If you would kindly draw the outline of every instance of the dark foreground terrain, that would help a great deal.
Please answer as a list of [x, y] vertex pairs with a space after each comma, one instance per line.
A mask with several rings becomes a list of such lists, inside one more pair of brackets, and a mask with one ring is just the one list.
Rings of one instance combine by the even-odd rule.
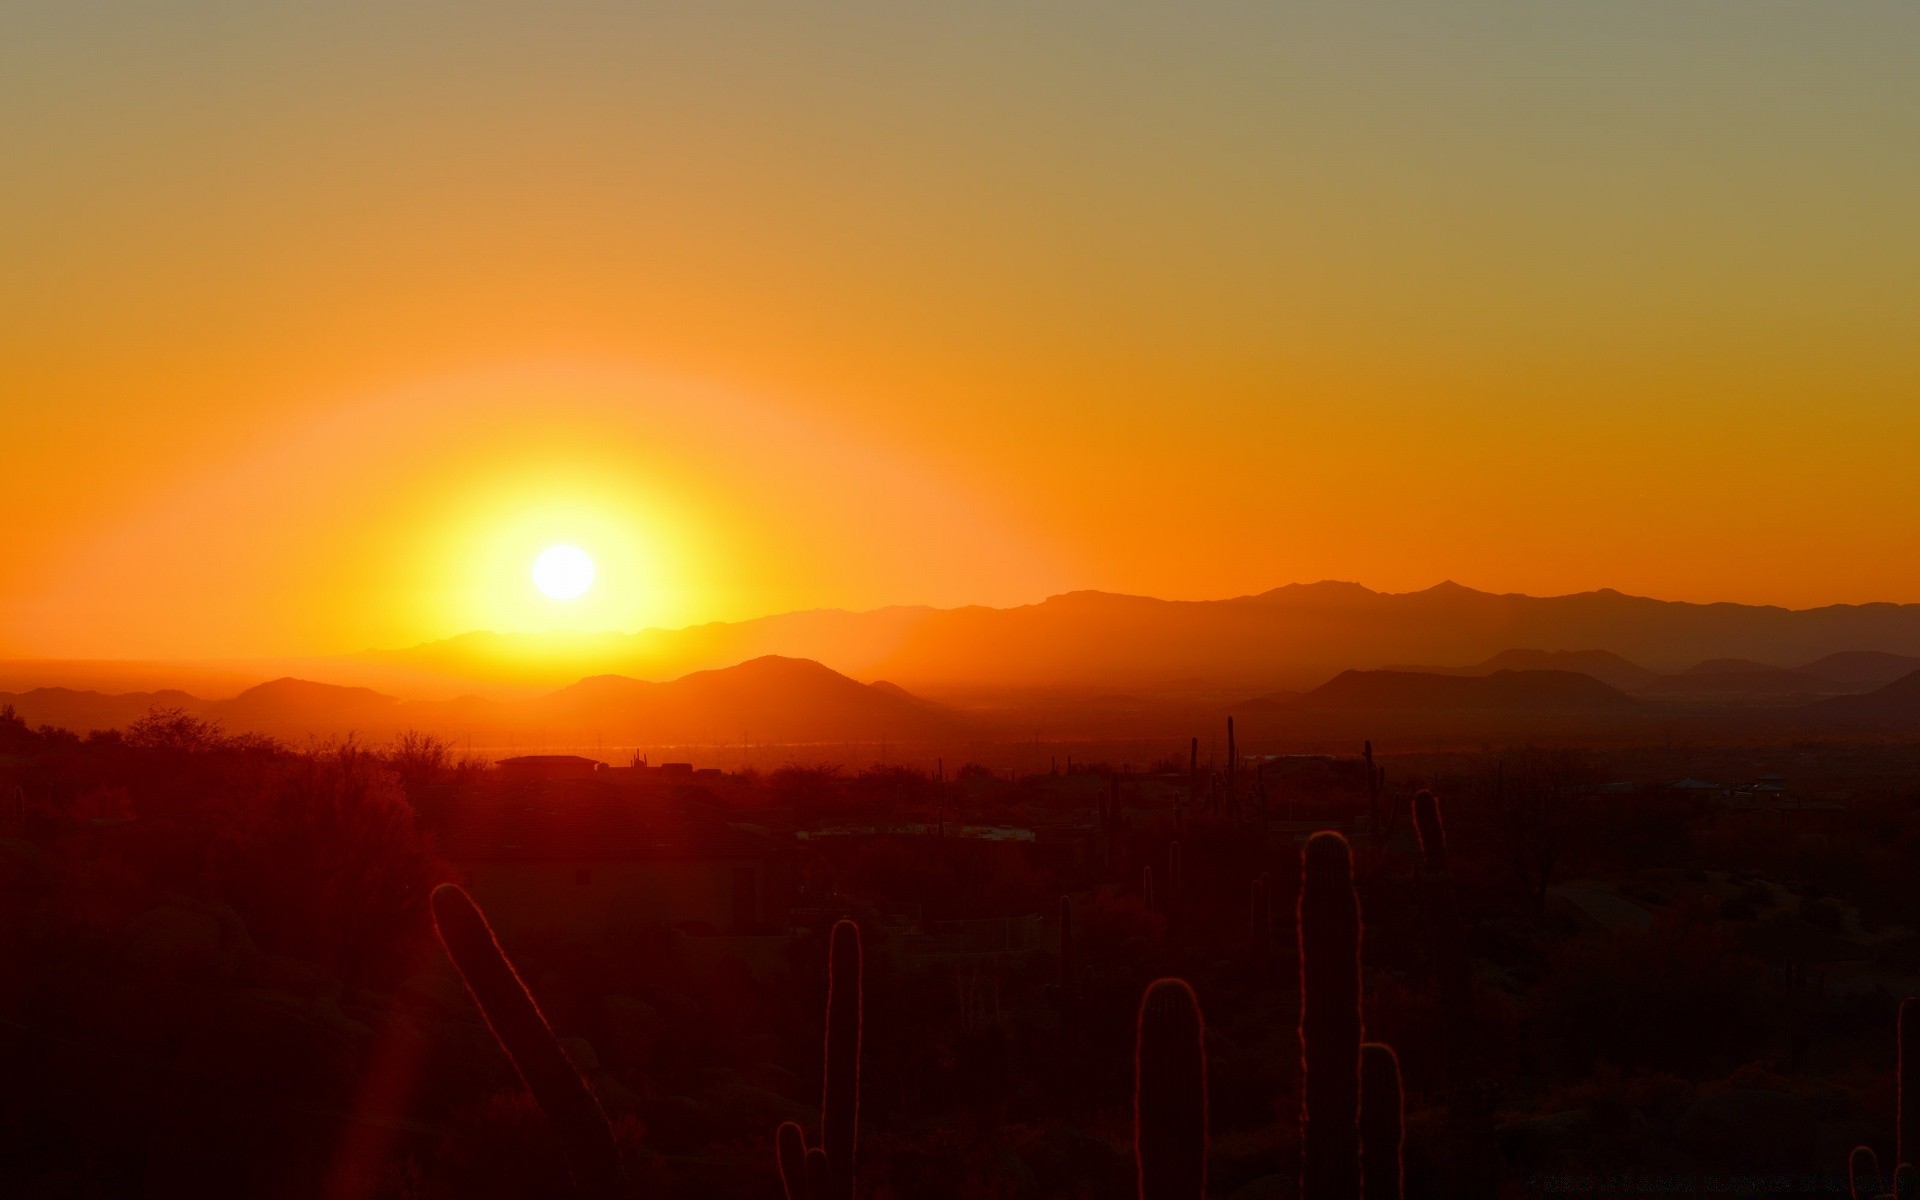
[[[851, 919], [865, 944], [858, 1169], [861, 1196], [1115, 1197], [1134, 1192], [1135, 1018], [1153, 979], [1186, 979], [1205, 1018], [1209, 1195], [1254, 1199], [1299, 1193], [1302, 991], [1295, 931], [1303, 845], [1319, 829], [1347, 835], [1361, 911], [1365, 1037], [1396, 1049], [1405, 1087], [1406, 1194], [1843, 1194], [1849, 1149], [1863, 1142], [1893, 1157], [1897, 1001], [1920, 986], [1920, 748], [1900, 743], [1383, 755], [1384, 780], [1359, 757], [1239, 755], [1148, 764], [1062, 763], [1043, 775], [948, 763], [939, 770], [799, 768], [733, 775], [660, 765], [458, 764], [431, 738], [296, 752], [259, 737], [231, 738], [187, 715], [158, 713], [118, 732], [79, 736], [0, 717], [0, 1194], [15, 1196], [509, 1197], [564, 1194], [568, 1167], [553, 1125], [528, 1096], [435, 937], [429, 898], [442, 881], [468, 889], [607, 1113], [634, 1194], [780, 1197], [774, 1131], [786, 1120], [819, 1137], [830, 929]], [[1449, 849], [1444, 864], [1423, 853], [1411, 811], [1421, 788], [1436, 795]]]

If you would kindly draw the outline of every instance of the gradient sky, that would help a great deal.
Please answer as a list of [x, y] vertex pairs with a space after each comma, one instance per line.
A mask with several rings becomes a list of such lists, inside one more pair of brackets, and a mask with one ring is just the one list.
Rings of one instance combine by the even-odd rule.
[[[1332, 576], [1401, 591], [1442, 580], [1542, 594], [1605, 586], [1671, 598], [1789, 603], [1920, 599], [1920, 4], [1882, 3], [1017, 4], [60, 3], [0, 8], [0, 471], [10, 512], [0, 573], [0, 655], [185, 657], [328, 652], [410, 643], [473, 628], [640, 628], [811, 607], [1024, 602], [1078, 586], [1205, 598]], [[601, 584], [569, 606], [533, 594], [525, 565], [549, 541], [578, 541], [601, 561]]]

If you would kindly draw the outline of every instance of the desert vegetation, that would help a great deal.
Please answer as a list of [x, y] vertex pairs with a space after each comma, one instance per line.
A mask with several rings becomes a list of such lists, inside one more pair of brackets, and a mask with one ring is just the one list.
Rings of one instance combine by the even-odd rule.
[[[1594, 1191], [1633, 1196], [1668, 1177], [1731, 1193], [1810, 1194], [1844, 1186], [1849, 1167], [1864, 1180], [1901, 1162], [1899, 1001], [1920, 977], [1920, 915], [1909, 886], [1920, 841], [1913, 751], [1897, 745], [1749, 750], [1509, 751], [1278, 759], [1237, 754], [1231, 782], [1192, 753], [1142, 772], [1090, 761], [1026, 776], [976, 764], [692, 776], [637, 766], [624, 782], [508, 783], [426, 737], [293, 748], [159, 711], [121, 732], [80, 736], [0, 718], [3, 833], [0, 1155], [12, 1195], [431, 1196], [688, 1194], [758, 1196], [1328, 1196], [1540, 1194], [1594, 1179]], [[738, 888], [742, 861], [757, 863], [750, 921], [728, 921], [723, 886], [710, 915], [576, 906], [618, 868], [610, 852], [532, 865], [501, 857], [505, 839], [593, 806], [676, 816], [632, 849], [637, 877], [702, 869]], [[1683, 761], [1699, 771], [1784, 766], [1805, 806], [1755, 809], [1672, 783]], [[548, 871], [541, 887], [503, 888], [504, 869]], [[614, 825], [566, 828], [589, 844]]]

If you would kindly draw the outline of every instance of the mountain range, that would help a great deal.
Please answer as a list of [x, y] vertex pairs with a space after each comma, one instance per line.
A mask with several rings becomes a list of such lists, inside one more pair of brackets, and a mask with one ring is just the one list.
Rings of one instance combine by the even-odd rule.
[[[329, 663], [334, 677], [412, 693], [507, 686], [552, 688], [590, 674], [613, 672], [640, 678], [666, 678], [772, 655], [810, 659], [857, 678], [887, 678], [926, 696], [986, 689], [1218, 690], [1251, 693], [1312, 688], [1347, 669], [1378, 669], [1406, 663], [1481, 664], [1484, 669], [1577, 669], [1630, 691], [1648, 682], [1716, 658], [1799, 665], [1860, 652], [1920, 657], [1920, 605], [1868, 604], [1797, 610], [1768, 606], [1669, 602], [1606, 590], [1553, 597], [1487, 593], [1449, 583], [1412, 593], [1379, 593], [1353, 583], [1321, 582], [1221, 600], [1183, 602], [1083, 590], [1012, 608], [888, 608], [864, 612], [818, 610], [669, 630], [570, 637], [481, 633]], [[1488, 662], [1505, 652], [1518, 660]]]
[[1585, 673], [1560, 669], [1469, 671], [1349, 670], [1307, 692], [1280, 691], [1223, 702], [1104, 694], [1073, 701], [1050, 695], [966, 710], [928, 700], [885, 681], [864, 684], [811, 661], [765, 656], [742, 664], [658, 683], [610, 675], [592, 677], [528, 700], [494, 700], [471, 695], [447, 701], [406, 701], [368, 689], [285, 678], [248, 688], [230, 699], [206, 700], [178, 690], [111, 694], [54, 687], [0, 695], [26, 722], [82, 730], [128, 726], [154, 708], [176, 708], [214, 722], [230, 732], [262, 732], [297, 744], [310, 737], [356, 736], [376, 742], [413, 728], [471, 744], [498, 746], [545, 743], [674, 746], [766, 746], [1023, 742], [1044, 730], [1050, 739], [1165, 738], [1237, 715], [1244, 735], [1275, 744], [1324, 746], [1373, 737], [1459, 742], [1514, 737], [1607, 742], [1676, 731], [1700, 736], [1920, 732], [1920, 668], [1875, 689], [1787, 702], [1774, 693], [1701, 699], [1673, 681], [1743, 679], [1835, 686], [1804, 671], [1715, 661], [1651, 682], [1636, 696]]
[[502, 701], [469, 696], [447, 701], [406, 701], [368, 689], [285, 678], [250, 687], [231, 699], [206, 700], [180, 691], [113, 694], [56, 687], [0, 694], [0, 705], [11, 705], [30, 725], [51, 724], [75, 730], [124, 727], [154, 708], [177, 708], [234, 732], [258, 732], [297, 742], [309, 737], [356, 735], [379, 741], [410, 728], [497, 745], [517, 739], [564, 737], [670, 745], [760, 742], [795, 744], [913, 738], [957, 730], [966, 723], [958, 714], [885, 683], [863, 684], [810, 661], [768, 656], [721, 670], [697, 672], [663, 684], [609, 675], [592, 677], [534, 699]]
[[[474, 634], [397, 651], [298, 661], [278, 679], [218, 700], [150, 684], [169, 678], [163, 665], [137, 664], [141, 687], [116, 692], [108, 682], [127, 664], [46, 664], [0, 663], [0, 697], [31, 720], [77, 728], [123, 726], [155, 706], [185, 708], [226, 726], [292, 738], [353, 732], [373, 737], [412, 727], [506, 745], [551, 736], [669, 744], [793, 743], [1108, 735], [1148, 737], [1206, 725], [1235, 710], [1274, 731], [1414, 730], [1573, 736], [1590, 730], [1695, 727], [1777, 729], [1800, 723], [1901, 729], [1914, 709], [1901, 691], [1920, 669], [1920, 605], [1873, 604], [1807, 610], [1659, 601], [1604, 591], [1545, 598], [1484, 593], [1450, 584], [1408, 594], [1377, 593], [1353, 584], [1319, 583], [1226, 600], [1187, 602], [1079, 591], [1023, 607], [804, 612], [682, 629], [586, 635]], [[249, 668], [233, 663], [200, 666], [200, 679], [233, 678]]]

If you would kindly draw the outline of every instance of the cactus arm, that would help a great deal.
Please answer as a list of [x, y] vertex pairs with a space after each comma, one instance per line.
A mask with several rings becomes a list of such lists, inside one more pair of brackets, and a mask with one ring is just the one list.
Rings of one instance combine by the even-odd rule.
[[832, 1171], [827, 1153], [818, 1146], [807, 1149], [803, 1162], [803, 1174], [808, 1200], [821, 1200], [830, 1195], [833, 1186]]
[[778, 1127], [775, 1138], [776, 1158], [785, 1200], [807, 1200], [805, 1165], [807, 1150], [802, 1129], [796, 1122], [784, 1122]]
[[1359, 1161], [1360, 991], [1360, 922], [1349, 843], [1339, 833], [1324, 831], [1313, 835], [1304, 849], [1298, 916], [1302, 998], [1299, 1031], [1302, 1059], [1302, 1196], [1317, 1200], [1356, 1200], [1360, 1195]]
[[1402, 1200], [1404, 1194], [1403, 1149], [1403, 1098], [1399, 1060], [1390, 1046], [1367, 1042], [1361, 1048], [1360, 1144], [1362, 1160], [1362, 1184], [1365, 1200]]
[[1873, 1200], [1881, 1194], [1881, 1179], [1877, 1157], [1870, 1146], [1862, 1145], [1854, 1147], [1849, 1158], [1848, 1169], [1849, 1193], [1851, 1200]]
[[592, 1198], [619, 1196], [625, 1191], [620, 1156], [604, 1111], [581, 1075], [570, 1060], [531, 995], [499, 945], [481, 910], [462, 889], [445, 883], [433, 891], [431, 905], [438, 935], [487, 1023], [537, 1103], [558, 1132], [577, 1191]]

